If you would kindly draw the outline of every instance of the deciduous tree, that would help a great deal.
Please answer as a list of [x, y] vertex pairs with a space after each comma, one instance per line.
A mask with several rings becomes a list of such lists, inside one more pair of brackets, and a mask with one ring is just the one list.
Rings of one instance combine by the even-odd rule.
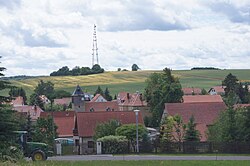
[[115, 135], [116, 131], [116, 127], [117, 128], [121, 126], [119, 122], [116, 120], [111, 120], [105, 123], [101, 123], [96, 126], [95, 131], [94, 139], [97, 140], [97, 139], [102, 137], [111, 135]]
[[151, 125], [149, 126], [153, 126], [155, 127], [159, 126], [162, 115], [164, 108], [164, 104], [167, 103], [172, 103], [181, 102], [182, 100], [183, 93], [179, 79], [171, 75], [171, 70], [167, 68], [165, 68], [162, 73], [152, 73], [146, 81], [145, 96], [147, 102], [150, 107], [150, 111], [152, 112], [152, 116]]
[[[130, 142], [134, 149], [135, 151], [136, 143], [136, 124], [126, 124], [121, 126], [116, 129], [116, 135], [122, 136], [126, 136], [126, 137]], [[147, 129], [143, 126], [140, 124], [138, 126], [138, 139], [141, 140], [146, 139], [147, 135]]]

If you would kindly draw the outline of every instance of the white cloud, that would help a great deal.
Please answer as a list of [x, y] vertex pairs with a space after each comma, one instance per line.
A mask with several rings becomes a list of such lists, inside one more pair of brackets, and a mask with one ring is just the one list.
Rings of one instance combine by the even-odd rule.
[[173, 69], [189, 69], [195, 66], [212, 66], [222, 68], [249, 68], [250, 52], [248, 48], [250, 43], [250, 28], [249, 24], [250, 20], [250, 0], [235, 1], [231, 0], [226, 1], [222, 0], [218, 1], [181, 0], [177, 1], [145, 0], [132, 1], [130, 0], [106, 0], [102, 1], [94, 0], [58, 0], [36, 1], [28, 0], [18, 1], [14, 0], [10, 1], [0, 1], [0, 41], [1, 39], [0, 47], [1, 65], [7, 68], [6, 75], [47, 75], [51, 72], [65, 66], [72, 68], [75, 66], [91, 66], [92, 46], [93, 24], [97, 24], [97, 37], [98, 43], [100, 64], [107, 70], [116, 70], [118, 67], [130, 69], [134, 62], [143, 69], [162, 69], [167, 66]]

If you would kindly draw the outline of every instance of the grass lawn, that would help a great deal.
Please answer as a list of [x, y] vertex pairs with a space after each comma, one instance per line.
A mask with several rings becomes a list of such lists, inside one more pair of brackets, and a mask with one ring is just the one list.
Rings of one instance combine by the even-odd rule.
[[[16, 165], [29, 166], [78, 166], [83, 166], [81, 165], [88, 166], [157, 166], [161, 165], [168, 166], [248, 166], [250, 165], [250, 161], [174, 161], [170, 160], [166, 161], [155, 161], [149, 160], [151, 161], [55, 161], [35, 162], [31, 162], [33, 161], [19, 163]], [[6, 163], [2, 165], [12, 165]]]

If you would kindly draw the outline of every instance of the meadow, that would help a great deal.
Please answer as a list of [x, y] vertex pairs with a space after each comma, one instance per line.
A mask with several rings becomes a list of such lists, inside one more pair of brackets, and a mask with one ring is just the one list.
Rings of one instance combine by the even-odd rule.
[[[37, 85], [40, 80], [47, 81], [51, 81], [54, 85], [56, 90], [60, 90], [62, 89], [72, 93], [76, 85], [80, 85], [84, 90], [85, 92], [94, 93], [97, 88], [97, 86], [101, 86], [103, 90], [107, 87], [113, 96], [119, 92], [123, 91], [134, 92], [138, 91], [143, 93], [146, 85], [145, 81], [149, 75], [155, 72], [163, 72], [159, 70], [142, 70], [140, 71], [109, 71], [101, 74], [82, 76], [61, 76], [53, 77], [47, 76], [18, 80], [9, 80], [13, 85], [24, 88], [28, 96], [32, 93], [34, 89]], [[239, 80], [244, 81], [250, 82], [250, 69], [237, 69], [232, 70], [173, 70], [172, 73], [176, 77], [178, 77], [183, 87], [194, 87], [203, 88], [209, 90], [211, 87], [221, 85], [222, 80], [226, 77], [227, 74], [231, 73], [236, 76]], [[5, 95], [9, 94], [7, 90], [0, 92]]]

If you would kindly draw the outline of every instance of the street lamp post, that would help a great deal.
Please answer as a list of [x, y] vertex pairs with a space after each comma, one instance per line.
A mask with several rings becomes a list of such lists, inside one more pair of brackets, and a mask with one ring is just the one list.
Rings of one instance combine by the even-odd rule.
[[134, 110], [136, 117], [136, 152], [139, 153], [139, 147], [138, 134], [138, 114], [140, 110]]

